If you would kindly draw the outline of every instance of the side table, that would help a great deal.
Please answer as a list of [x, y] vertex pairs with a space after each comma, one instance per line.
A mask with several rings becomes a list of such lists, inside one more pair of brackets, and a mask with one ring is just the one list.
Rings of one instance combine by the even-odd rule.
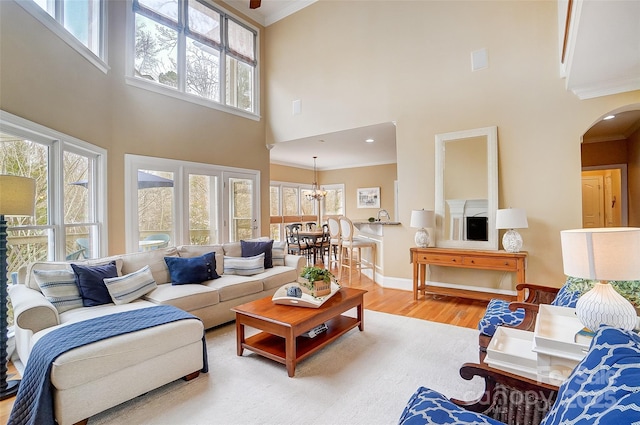
[[589, 340], [576, 341], [575, 336], [584, 327], [575, 315], [575, 309], [541, 304], [536, 321], [536, 327], [533, 332], [505, 327], [499, 327], [492, 339], [487, 350], [485, 361], [489, 366], [527, 378], [553, 385], [558, 386], [566, 379], [575, 367], [584, 357], [589, 347]]

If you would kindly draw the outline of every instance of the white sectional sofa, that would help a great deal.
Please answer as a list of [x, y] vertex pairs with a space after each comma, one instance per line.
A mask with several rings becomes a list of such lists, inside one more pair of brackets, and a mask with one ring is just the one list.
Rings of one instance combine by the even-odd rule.
[[[204, 330], [233, 320], [235, 316], [230, 308], [240, 304], [271, 295], [281, 286], [296, 281], [306, 263], [304, 257], [285, 254], [284, 247], [273, 250], [273, 267], [252, 275], [225, 274], [225, 257], [229, 264], [242, 255], [240, 242], [203, 246], [188, 245], [76, 262], [86, 265], [98, 265], [115, 261], [119, 276], [126, 276], [148, 265], [157, 287], [139, 298], [127, 303], [111, 303], [88, 307], [80, 306], [61, 312], [43, 294], [34, 274], [44, 270], [72, 270], [69, 262], [40, 262], [31, 264], [19, 271], [18, 284], [10, 287], [9, 291], [14, 310], [16, 349], [21, 362], [26, 365], [33, 346], [46, 333], [71, 323], [118, 312], [158, 305], [172, 305], [193, 314], [201, 320], [184, 320], [104, 340], [74, 349], [58, 357], [51, 371], [56, 421], [61, 425], [77, 423], [93, 415], [174, 380], [194, 374], [203, 368], [202, 339]], [[220, 278], [191, 284], [172, 285], [170, 273], [164, 257], [194, 258], [210, 252], [215, 252], [216, 271]]]

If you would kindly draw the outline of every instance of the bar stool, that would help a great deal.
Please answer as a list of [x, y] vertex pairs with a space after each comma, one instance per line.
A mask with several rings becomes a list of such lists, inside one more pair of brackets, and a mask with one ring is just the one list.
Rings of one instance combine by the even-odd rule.
[[[340, 267], [339, 278], [342, 279], [342, 272], [344, 268], [349, 269], [349, 284], [351, 281], [351, 274], [354, 268], [361, 274], [363, 269], [372, 269], [372, 279], [375, 283], [376, 268], [375, 264], [376, 260], [376, 242], [370, 239], [359, 237], [354, 237], [354, 226], [350, 219], [342, 215], [339, 219], [341, 234], [340, 257]], [[367, 262], [363, 261], [362, 256], [362, 248], [371, 248], [371, 261]]]
[[[329, 252], [328, 266], [330, 270], [332, 266], [335, 263], [337, 269], [340, 265], [339, 259], [341, 240], [341, 233], [339, 220], [338, 216], [331, 216], [327, 218], [327, 223], [329, 230], [330, 239]], [[333, 261], [331, 258], [331, 253], [333, 253]]]

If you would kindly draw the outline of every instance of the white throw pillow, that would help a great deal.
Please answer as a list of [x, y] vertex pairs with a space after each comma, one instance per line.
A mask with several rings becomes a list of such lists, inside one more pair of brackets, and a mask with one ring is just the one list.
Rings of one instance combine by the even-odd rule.
[[265, 254], [263, 253], [250, 257], [234, 257], [224, 256], [224, 274], [232, 274], [246, 276], [254, 275], [259, 273], [264, 272], [264, 260]]
[[46, 299], [51, 302], [59, 313], [83, 306], [83, 302], [77, 285], [76, 285], [74, 272], [70, 270], [34, 270], [33, 274], [37, 283]]
[[103, 280], [112, 299], [116, 305], [126, 304], [139, 298], [148, 293], [158, 286], [153, 278], [149, 265], [143, 267], [139, 270], [123, 276], [103, 279]]
[[273, 266], [284, 266], [285, 264], [286, 242], [284, 241], [274, 241], [272, 249], [272, 258]]

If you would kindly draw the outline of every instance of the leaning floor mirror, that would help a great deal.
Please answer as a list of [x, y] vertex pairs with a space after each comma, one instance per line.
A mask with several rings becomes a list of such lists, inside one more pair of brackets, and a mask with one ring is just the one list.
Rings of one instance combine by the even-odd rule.
[[435, 199], [436, 219], [436, 246], [447, 248], [489, 250], [498, 250], [498, 231], [495, 225], [495, 219], [498, 201], [497, 126], [446, 133], [436, 135], [436, 177]]

